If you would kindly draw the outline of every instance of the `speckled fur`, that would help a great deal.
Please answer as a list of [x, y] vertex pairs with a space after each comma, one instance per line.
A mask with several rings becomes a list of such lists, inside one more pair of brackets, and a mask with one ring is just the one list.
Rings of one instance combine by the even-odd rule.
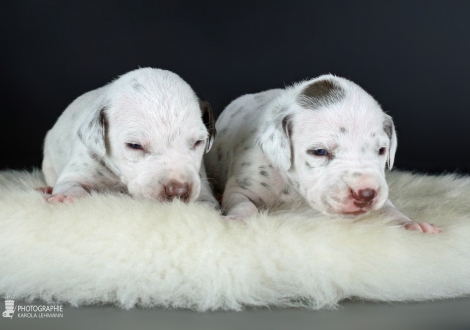
[[[412, 224], [407, 216], [397, 210], [387, 198], [388, 188], [385, 178], [385, 166], [392, 168], [397, 146], [396, 132], [391, 117], [384, 113], [378, 103], [360, 87], [349, 80], [331, 75], [327, 75], [301, 82], [290, 87], [241, 96], [228, 105], [217, 120], [216, 127], [220, 133], [215, 141], [214, 150], [206, 155], [205, 161], [210, 179], [214, 179], [219, 194], [223, 194], [222, 207], [227, 215], [235, 217], [246, 217], [256, 213], [262, 208], [273, 208], [277, 205], [303, 199], [313, 208], [327, 215], [340, 215], [351, 217], [377, 210], [394, 215], [397, 222], [424, 232], [436, 232], [440, 230], [429, 224]], [[356, 191], [373, 191], [374, 197], [369, 203], [358, 206]], [[328, 150], [327, 156], [316, 156], [311, 153], [316, 149]]]
[[[214, 136], [213, 123], [203, 123], [205, 112], [211, 111], [206, 102], [203, 109], [200, 101], [189, 85], [177, 75], [169, 71], [149, 68], [142, 68], [127, 73], [105, 86], [84, 94], [70, 104], [47, 135], [45, 141], [43, 167], [47, 184], [53, 187], [53, 196], [48, 199], [61, 201], [65, 198], [84, 197], [89, 191], [120, 191], [127, 192], [136, 197], [163, 201], [165, 185], [172, 180], [185, 183], [191, 187], [188, 200], [210, 202], [214, 207], [218, 205], [210, 190], [202, 163], [203, 150], [209, 150]], [[136, 150], [128, 147], [127, 143], [136, 143], [143, 146], [143, 150]], [[194, 148], [196, 140], [202, 140], [201, 144]]]

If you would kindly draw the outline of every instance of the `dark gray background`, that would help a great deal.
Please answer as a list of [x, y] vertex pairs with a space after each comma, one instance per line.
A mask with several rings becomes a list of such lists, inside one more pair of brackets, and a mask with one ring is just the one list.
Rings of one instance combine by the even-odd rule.
[[328, 72], [344, 76], [358, 83], [374, 96], [394, 118], [399, 136], [399, 146], [396, 161], [397, 168], [432, 172], [455, 171], [470, 173], [469, 131], [470, 115], [468, 103], [470, 63], [470, 1], [234, 1], [227, 4], [220, 1], [28, 1], [3, 1], [0, 5], [0, 138], [3, 143], [0, 155], [0, 169], [39, 166], [42, 158], [42, 143], [46, 132], [69, 103], [83, 93], [103, 85], [119, 75], [138, 67], [150, 66], [168, 69], [180, 75], [219, 112], [233, 99], [245, 93], [279, 87]]

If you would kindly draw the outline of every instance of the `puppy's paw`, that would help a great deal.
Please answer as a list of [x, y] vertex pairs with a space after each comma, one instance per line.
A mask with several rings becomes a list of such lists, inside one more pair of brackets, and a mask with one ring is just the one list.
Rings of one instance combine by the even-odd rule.
[[409, 222], [405, 224], [403, 224], [405, 228], [405, 229], [410, 230], [418, 231], [424, 233], [438, 234], [443, 231], [443, 229], [435, 225], [425, 222]]
[[237, 221], [244, 222], [245, 217], [238, 215], [221, 215], [222, 219], [232, 221]]
[[72, 203], [76, 197], [71, 195], [60, 194], [56, 194], [49, 197], [46, 197], [46, 200], [51, 203]]
[[[67, 184], [62, 184], [54, 187], [54, 188], [50, 195], [45, 196], [46, 201], [53, 203], [72, 203], [75, 199], [87, 196], [89, 195], [88, 191], [81, 185], [77, 183]], [[45, 191], [48, 191], [47, 187]]]

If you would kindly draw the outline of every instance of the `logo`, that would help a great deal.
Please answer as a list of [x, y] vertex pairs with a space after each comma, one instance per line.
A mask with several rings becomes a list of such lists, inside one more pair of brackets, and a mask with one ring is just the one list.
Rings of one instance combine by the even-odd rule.
[[15, 297], [9, 296], [5, 296], [5, 310], [2, 314], [3, 317], [13, 319], [13, 317], [18, 318], [63, 318], [63, 306], [59, 304], [38, 305], [28, 304], [29, 305], [17, 304], [15, 307]]
[[8, 317], [12, 319], [16, 308], [15, 306], [15, 302], [13, 298], [9, 296], [5, 298], [5, 310], [2, 314], [3, 317], [6, 318]]

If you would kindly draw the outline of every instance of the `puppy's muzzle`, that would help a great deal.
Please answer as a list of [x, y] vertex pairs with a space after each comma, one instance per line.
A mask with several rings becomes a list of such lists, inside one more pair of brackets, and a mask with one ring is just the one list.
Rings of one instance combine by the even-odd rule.
[[373, 203], [373, 201], [377, 194], [376, 190], [369, 188], [365, 188], [367, 189], [361, 189], [357, 191], [351, 190], [351, 193], [354, 200], [354, 205], [355, 205], [360, 208], [363, 208], [369, 206]]
[[168, 200], [166, 201], [171, 201], [176, 198], [179, 199], [184, 202], [188, 202], [190, 198], [192, 190], [192, 186], [186, 182], [184, 183], [177, 181], [171, 181], [164, 185], [163, 194], [163, 199]]

